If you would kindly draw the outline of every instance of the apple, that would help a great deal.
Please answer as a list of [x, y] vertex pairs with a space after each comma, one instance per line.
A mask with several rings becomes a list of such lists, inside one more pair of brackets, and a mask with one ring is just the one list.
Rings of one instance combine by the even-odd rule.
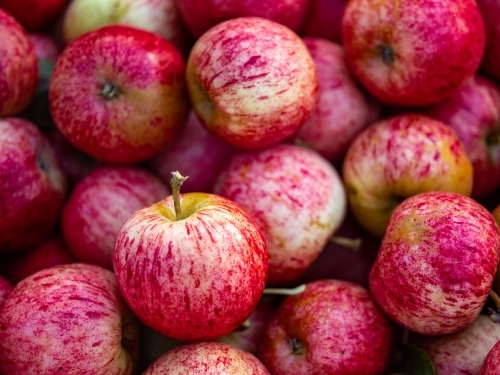
[[96, 158], [111, 163], [131, 164], [148, 159], [161, 151], [174, 137], [184, 122], [188, 112], [188, 100], [185, 90], [185, 65], [183, 57], [171, 43], [152, 33], [126, 26], [116, 25], [103, 27], [83, 35], [67, 46], [58, 59], [50, 81], [49, 96], [51, 114], [56, 124], [63, 134], [78, 148]]
[[388, 367], [392, 344], [392, 334], [388, 320], [376, 305], [366, 289], [354, 283], [339, 280], [325, 279], [306, 284], [305, 291], [297, 295], [287, 297], [272, 318], [268, 325], [260, 346], [259, 357], [272, 375], [290, 374], [307, 375], [381, 374]]
[[425, 192], [406, 199], [395, 208], [390, 217], [381, 247], [369, 276], [370, 290], [378, 305], [398, 324], [410, 330], [427, 335], [443, 335], [457, 332], [465, 328], [477, 318], [488, 296], [497, 268], [499, 257], [500, 231], [491, 213], [473, 199], [460, 194], [447, 192]]
[[500, 67], [498, 63], [500, 56], [500, 46], [499, 42], [500, 38], [500, 25], [498, 21], [500, 14], [500, 3], [495, 0], [476, 0], [482, 15], [486, 30], [486, 46], [481, 68], [484, 73], [489, 75], [497, 80], [500, 80]]
[[115, 277], [111, 271], [92, 265], [78, 263], [58, 266], [40, 271], [23, 280], [13, 289], [0, 313], [0, 372], [4, 375], [46, 375], [58, 373], [78, 374], [133, 375], [136, 364], [138, 333], [137, 321], [123, 301], [118, 288]]
[[200, 342], [187, 344], [173, 349], [167, 352], [151, 365], [142, 375], [176, 375], [180, 374], [201, 375], [209, 375], [213, 374], [222, 375], [269, 375], [269, 373], [262, 363], [252, 354], [238, 349], [224, 343], [216, 342]]
[[315, 110], [308, 120], [300, 128], [293, 137], [294, 140], [315, 150], [329, 160], [338, 161], [343, 157], [351, 141], [361, 130], [377, 120], [380, 114], [380, 105], [361, 90], [349, 72], [345, 62], [345, 55], [343, 47], [332, 42], [319, 38], [305, 37], [304, 41], [317, 67], [319, 82], [319, 99]]
[[66, 180], [58, 164], [53, 151], [47, 139], [34, 124], [25, 119], [10, 117], [0, 119], [0, 213], [0, 252], [6, 252], [15, 251], [35, 245], [50, 233], [57, 223], [66, 193]]
[[487, 315], [479, 315], [474, 322], [461, 331], [450, 335], [435, 337], [425, 337], [420, 345], [430, 357], [436, 369], [436, 373], [444, 375], [461, 374], [478, 374], [481, 366], [488, 353], [500, 339], [500, 325], [494, 322]]
[[61, 233], [55, 232], [33, 247], [17, 254], [9, 259], [3, 267], [5, 270], [5, 275], [8, 280], [14, 284], [16, 284], [27, 277], [41, 270], [58, 265], [74, 263], [76, 261], [70, 252], [62, 237]]
[[0, 0], [0, 8], [12, 15], [23, 27], [29, 31], [39, 31], [47, 28], [54, 22], [57, 17], [65, 8], [68, 0], [25, 0], [21, 1], [15, 0]]
[[493, 347], [488, 354], [483, 362], [478, 375], [497, 375], [500, 370], [500, 341], [498, 341]]
[[300, 31], [301, 36], [306, 36], [322, 38], [341, 44], [341, 24], [347, 1], [348, 0], [309, 0], [309, 8], [304, 25]]
[[57, 42], [50, 35], [41, 33], [28, 33], [28, 37], [34, 48], [36, 56], [40, 60], [47, 60], [55, 63], [59, 56], [61, 49]]
[[114, 269], [122, 294], [132, 310], [141, 321], [162, 334], [177, 340], [186, 341], [210, 340], [226, 335], [240, 326], [251, 315], [262, 295], [267, 277], [268, 255], [264, 238], [254, 220], [235, 202], [217, 195], [204, 193], [179, 194], [180, 185], [184, 179], [178, 172], [173, 174], [172, 183], [173, 194], [157, 203], [137, 211], [127, 220], [118, 233], [114, 253]]
[[269, 273], [267, 283], [271, 285], [289, 286], [295, 284], [320, 254], [331, 237], [341, 224], [346, 214], [347, 202], [343, 184], [336, 170], [328, 161], [312, 150], [290, 144], [282, 144], [256, 152], [242, 152], [235, 155], [220, 174], [213, 191], [239, 204], [249, 215], [253, 217], [264, 234], [269, 254]]
[[11, 286], [10, 282], [0, 275], [0, 311], [3, 306], [6, 300], [12, 289], [12, 284]]
[[[2, 87], [0, 94], [0, 116], [4, 116], [17, 114], [24, 110], [30, 103], [35, 93], [38, 82], [38, 66], [37, 59], [34, 48], [30, 41], [26, 32], [20, 24], [10, 15], [0, 9], [0, 39], [2, 42], [0, 49], [0, 87]], [[0, 8], [2, 8], [2, 0], [0, 0]]]
[[318, 95], [318, 79], [315, 64], [303, 41], [291, 29], [272, 21], [256, 17], [242, 17], [220, 23], [212, 28], [197, 40], [189, 55], [186, 74], [187, 84], [193, 107], [202, 122], [212, 133], [237, 147], [247, 149], [265, 148], [277, 144], [294, 133], [309, 117], [315, 108]]
[[177, 6], [188, 29], [193, 37], [198, 38], [211, 28], [224, 21], [242, 17], [256, 17], [268, 19], [285, 26], [296, 32], [298, 32], [302, 25], [306, 16], [308, 7], [310, 0], [200, 0], [175, 0]]
[[472, 198], [482, 198], [500, 186], [500, 87], [491, 81], [480, 76], [475, 76], [468, 80], [456, 91], [445, 100], [426, 109], [425, 114], [450, 126], [455, 131], [462, 142], [473, 167], [474, 175]]
[[186, 123], [180, 134], [173, 143], [147, 162], [147, 167], [167, 184], [170, 180], [172, 170], [182, 170], [190, 178], [183, 183], [183, 192], [210, 192], [218, 175], [227, 161], [236, 151], [233, 147], [217, 138], [207, 131], [193, 111], [191, 111]]
[[381, 2], [377, 0], [351, 0], [347, 4], [342, 21], [342, 38], [348, 62], [353, 73], [374, 96], [384, 103], [403, 106], [419, 106], [436, 103], [446, 98], [468, 78], [476, 72], [481, 62], [485, 45], [485, 29], [481, 14], [475, 0], [390, 0]]
[[425, 191], [448, 191], [467, 195], [471, 195], [473, 180], [473, 168], [464, 148], [455, 131], [445, 124], [421, 114], [408, 114], [383, 119], [369, 127], [359, 134], [350, 145], [343, 163], [342, 172], [351, 209], [362, 226], [375, 235], [382, 237], [390, 214], [396, 205], [403, 199]]
[[86, 33], [101, 27], [113, 24], [127, 25], [152, 32], [171, 42], [182, 51], [187, 50], [189, 40], [181, 20], [181, 17], [173, 0], [72, 0], [64, 15], [62, 28], [64, 40], [68, 43]]

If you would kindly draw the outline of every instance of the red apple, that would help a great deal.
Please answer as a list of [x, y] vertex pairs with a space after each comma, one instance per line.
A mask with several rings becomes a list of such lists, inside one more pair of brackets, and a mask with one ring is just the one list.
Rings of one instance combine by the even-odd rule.
[[169, 195], [170, 191], [162, 182], [149, 172], [135, 167], [107, 167], [103, 166], [96, 168], [80, 182], [76, 185], [69, 199], [63, 208], [61, 221], [64, 237], [73, 255], [80, 261], [95, 264], [109, 269], [113, 268], [113, 253], [118, 232], [127, 219], [135, 212], [159, 201]]
[[12, 289], [12, 285], [5, 278], [0, 275], [0, 311], [3, 306], [6, 300]]
[[476, 198], [483, 197], [500, 186], [500, 87], [487, 79], [479, 76], [475, 76], [464, 83], [461, 87], [445, 100], [427, 109], [426, 114], [450, 126], [455, 131], [462, 142], [473, 167], [474, 176], [472, 196]]
[[0, 314], [0, 372], [4, 375], [49, 375], [59, 373], [76, 374], [133, 375], [136, 362], [138, 334], [137, 321], [123, 302], [113, 273], [97, 266], [82, 264], [73, 264], [54, 267], [40, 271], [25, 279], [12, 290]]
[[68, 0], [25, 0], [21, 1], [15, 0], [0, 0], [0, 8], [11, 14], [25, 28], [30, 31], [39, 31], [50, 26], [61, 12], [65, 9]]
[[[18, 114], [28, 106], [34, 96], [38, 82], [38, 69], [37, 58], [33, 46], [29, 40], [26, 32], [18, 22], [11, 16], [0, 9], [0, 41], [1, 39], [0, 54], [0, 116]], [[2, 0], [0, 0], [0, 8], [2, 3]]]
[[135, 163], [151, 157], [160, 152], [173, 138], [184, 122], [188, 112], [188, 102], [185, 94], [184, 63], [183, 57], [172, 44], [158, 36], [146, 31], [118, 25], [104, 27], [83, 35], [66, 47], [57, 62], [50, 81], [49, 96], [51, 113], [57, 126], [74, 145], [95, 158], [114, 163]]
[[482, 206], [474, 200], [463, 195], [447, 192], [429, 192], [416, 195], [405, 200], [396, 207], [391, 215], [379, 253], [370, 273], [370, 289], [379, 306], [398, 324], [410, 330], [427, 335], [442, 335], [457, 332], [465, 328], [477, 318], [488, 296], [497, 268], [499, 257], [499, 229], [492, 215]]
[[158, 203], [138, 211], [127, 220], [118, 233], [114, 254], [114, 268], [121, 291], [132, 310], [144, 323], [166, 336], [179, 340], [188, 341], [210, 340], [228, 334], [240, 326], [251, 315], [263, 292], [267, 275], [268, 256], [264, 238], [256, 224], [236, 203], [216, 195], [201, 193], [184, 193], [177, 202], [176, 189], [173, 194]]
[[353, 138], [364, 128], [378, 119], [380, 112], [380, 107], [376, 101], [366, 95], [358, 86], [348, 71], [345, 61], [344, 49], [339, 45], [323, 39], [310, 37], [303, 39], [317, 67], [319, 80], [319, 99], [315, 110], [311, 116], [292, 138], [317, 151], [326, 158], [333, 161], [338, 161], [343, 156]]
[[323, 38], [337, 43], [341, 43], [341, 24], [347, 1], [348, 0], [309, 0], [309, 8], [304, 25], [300, 30], [301, 35], [315, 37]]
[[498, 63], [500, 59], [500, 23], [498, 22], [500, 15], [500, 3], [495, 0], [477, 0], [477, 3], [480, 9], [486, 29], [486, 46], [481, 68], [483, 72], [493, 77], [498, 80], [500, 80], [500, 67]]
[[366, 129], [355, 138], [348, 150], [343, 163], [343, 178], [352, 211], [362, 226], [375, 235], [382, 237], [391, 211], [403, 199], [425, 191], [447, 191], [470, 195], [472, 190], [473, 168], [464, 148], [456, 133], [447, 125], [420, 114], [404, 114], [381, 120]]
[[38, 59], [41, 60], [41, 59], [50, 61], [55, 63], [59, 56], [61, 49], [57, 42], [52, 37], [47, 34], [37, 33], [29, 33], [28, 37], [34, 47], [35, 53]]
[[261, 342], [259, 357], [272, 375], [309, 375], [382, 374], [388, 365], [392, 342], [392, 336], [389, 322], [376, 305], [366, 289], [351, 282], [335, 280], [321, 280], [307, 284], [303, 293], [286, 298], [269, 323], [265, 334]]
[[227, 344], [216, 342], [201, 342], [197, 343], [187, 344], [171, 350], [166, 353], [151, 365], [142, 375], [176, 375], [180, 374], [201, 375], [231, 375], [235, 374], [242, 375], [269, 375], [269, 373], [262, 363], [253, 355], [249, 353], [235, 348]]
[[27, 248], [37, 243], [47, 236], [57, 223], [66, 193], [66, 186], [65, 177], [60, 169], [51, 146], [46, 138], [35, 125], [28, 121], [20, 118], [2, 118], [0, 122], [0, 213], [0, 251], [12, 251]]
[[318, 79], [315, 64], [303, 41], [289, 28], [269, 20], [255, 17], [242, 17], [223, 22], [212, 28], [197, 40], [189, 55], [186, 75], [189, 91], [194, 109], [206, 127], [217, 136], [240, 148], [250, 149], [263, 148], [275, 145], [291, 135], [308, 119], [315, 107], [318, 95]]
[[60, 233], [52, 234], [37, 245], [21, 253], [17, 254], [6, 262], [5, 267], [5, 275], [10, 282], [16, 284], [27, 277], [41, 270], [58, 265], [74, 263], [75, 259], [70, 252]]
[[500, 368], [500, 341], [498, 341], [490, 351], [486, 357], [482, 365], [478, 375], [498, 375]]
[[209, 29], [226, 20], [242, 17], [261, 17], [282, 24], [296, 32], [301, 28], [305, 18], [310, 0], [175, 0], [184, 21], [191, 34], [196, 38], [198, 38]]
[[172, 171], [177, 170], [181, 170], [190, 178], [182, 184], [184, 192], [210, 192], [216, 179], [222, 168], [228, 160], [236, 151], [233, 147], [215, 137], [204, 128], [194, 111], [191, 111], [185, 126], [180, 134], [173, 143], [152, 159], [147, 162], [147, 166], [151, 170], [166, 183], [170, 180]]
[[319, 255], [333, 234], [343, 221], [347, 208], [345, 192], [342, 182], [337, 172], [329, 162], [314, 151], [297, 146], [284, 144], [257, 152], [237, 153], [222, 172], [216, 184], [214, 192], [235, 201], [251, 216], [255, 219], [264, 234], [269, 254], [269, 268], [268, 285], [291, 285], [297, 282]]
[[354, 74], [375, 97], [385, 103], [406, 106], [417, 106], [435, 103], [446, 98], [477, 70], [482, 59], [485, 42], [485, 30], [481, 14], [475, 0], [390, 0], [381, 2], [377, 0], [353, 0], [348, 2], [342, 22], [342, 38], [349, 64]]

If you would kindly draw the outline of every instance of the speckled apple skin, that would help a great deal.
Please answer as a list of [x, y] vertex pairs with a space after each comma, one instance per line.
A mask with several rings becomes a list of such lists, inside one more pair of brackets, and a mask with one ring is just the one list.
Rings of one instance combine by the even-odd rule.
[[497, 79], [500, 79], [500, 67], [498, 63], [500, 59], [500, 24], [498, 20], [500, 16], [500, 3], [495, 0], [477, 0], [477, 3], [480, 9], [486, 29], [486, 46], [481, 68], [485, 73]]
[[344, 218], [347, 208], [347, 200], [341, 179], [334, 167], [314, 151], [293, 145], [283, 144], [258, 152], [248, 152], [236, 154], [222, 172], [213, 191], [234, 201], [253, 217], [264, 234], [269, 253], [269, 268], [268, 285], [291, 285], [299, 279], [319, 255], [333, 234], [338, 229]]
[[[308, 283], [304, 292], [295, 296], [287, 297], [269, 323], [265, 334], [261, 342], [259, 357], [272, 375], [359, 375], [382, 374], [388, 365], [392, 342], [392, 335], [389, 321], [375, 304], [368, 291], [359, 285], [345, 281], [326, 279]], [[299, 339], [304, 348], [303, 354], [293, 354], [288, 339]]]
[[3, 306], [8, 296], [12, 289], [12, 286], [9, 281], [2, 276], [0, 274], [0, 311]]
[[356, 137], [348, 149], [342, 168], [342, 173], [351, 209], [357, 219], [364, 228], [379, 237], [383, 236], [390, 213], [400, 200], [427, 191], [448, 191], [467, 195], [471, 195], [473, 180], [473, 168], [464, 148], [457, 135], [449, 126], [420, 114], [404, 114], [382, 120], [370, 126]]
[[186, 341], [210, 340], [227, 334], [237, 328], [249, 317], [259, 301], [265, 286], [268, 266], [268, 255], [264, 238], [257, 225], [236, 203], [217, 195], [201, 193], [189, 193], [181, 195], [182, 220], [176, 221], [172, 195], [158, 203], [138, 211], [129, 218], [118, 233], [114, 255], [114, 269], [123, 295], [131, 309], [146, 325], [171, 338]]
[[473, 374], [478, 374], [481, 366], [486, 356], [493, 347], [500, 339], [500, 325], [494, 322], [487, 315], [479, 315], [475, 321], [464, 329], [454, 334], [438, 337], [427, 338], [420, 346], [425, 350], [430, 357], [435, 367], [437, 375]]
[[[158, 36], [146, 31], [124, 26], [117, 25], [104, 27], [81, 36], [65, 48], [57, 62], [51, 77], [49, 91], [50, 109], [53, 119], [60, 130], [74, 145], [97, 159], [113, 163], [133, 164], [151, 157], [159, 152], [171, 141], [184, 123], [188, 113], [188, 103], [185, 87], [185, 64], [182, 55], [172, 44]], [[104, 98], [101, 94], [104, 83], [109, 83], [117, 86], [120, 92], [114, 99]]]
[[[482, 59], [485, 43], [485, 29], [479, 8], [474, 0], [356, 0], [348, 2], [342, 22], [342, 36], [349, 64], [354, 74], [373, 95], [384, 103], [407, 106], [417, 106], [435, 103], [445, 98], [476, 72]], [[393, 49], [393, 59], [384, 59], [380, 48], [385, 45]]]
[[117, 235], [121, 227], [134, 212], [158, 202], [170, 194], [170, 189], [156, 177], [148, 171], [135, 167], [125, 167], [103, 166], [96, 168], [76, 186], [62, 210], [61, 224], [64, 237], [72, 253], [79, 261], [99, 265], [105, 268], [113, 269], [113, 253]]
[[188, 59], [186, 77], [193, 107], [205, 126], [213, 133], [237, 147], [248, 149], [253, 149], [269, 147], [278, 143], [292, 134], [308, 119], [315, 107], [319, 92], [317, 71], [313, 60], [303, 41], [292, 31], [284, 26], [269, 20], [255, 17], [242, 17], [223, 22], [212, 28], [200, 37], [192, 48]]
[[499, 137], [500, 131], [500, 87], [491, 81], [480, 76], [474, 76], [469, 79], [445, 100], [425, 110], [425, 114], [450, 126], [457, 134], [462, 143], [473, 166], [474, 174], [472, 197], [477, 198], [482, 197], [496, 189], [500, 184], [500, 148], [498, 144], [488, 145], [489, 137], [497, 137], [492, 142], [500, 143]]
[[185, 374], [196, 375], [269, 375], [269, 373], [263, 364], [253, 355], [249, 353], [235, 348], [223, 343], [213, 342], [200, 342], [184, 345], [170, 350], [152, 364], [142, 375], [181, 375]]
[[98, 266], [83, 264], [58, 266], [40, 271], [24, 280], [13, 289], [0, 314], [0, 370], [3, 375], [50, 375], [54, 374], [121, 375], [132, 375], [135, 367], [138, 337], [138, 322], [123, 302], [113, 273]]
[[369, 276], [369, 283], [372, 294], [379, 305], [393, 320], [410, 330], [427, 335], [443, 335], [457, 332], [473, 322], [479, 314], [488, 295], [496, 272], [499, 254], [499, 229], [492, 215], [482, 206], [471, 198], [459, 194], [446, 192], [429, 192], [416, 195], [403, 201], [392, 213], [378, 254]]
[[495, 344], [495, 345], [490, 351], [486, 357], [484, 361], [478, 374], [481, 375], [498, 375], [500, 371], [500, 341]]
[[352, 140], [361, 130], [377, 120], [380, 114], [380, 105], [372, 98], [367, 96], [358, 86], [349, 72], [345, 62], [345, 55], [343, 47], [324, 39], [307, 37], [304, 41], [317, 67], [319, 83], [319, 99], [315, 110], [309, 119], [302, 125], [293, 138], [313, 149], [329, 160], [338, 161], [345, 153]]
[[66, 193], [66, 182], [65, 177], [61, 171], [49, 142], [35, 125], [25, 119], [9, 117], [0, 119], [0, 213], [0, 252], [14, 251], [32, 246], [42, 240], [54, 227], [59, 217]]
[[29, 40], [26, 32], [18, 22], [11, 16], [0, 9], [0, 40], [2, 40], [0, 47], [0, 116], [4, 116], [18, 114], [28, 106], [34, 96], [38, 82], [38, 64], [36, 55], [33, 46]]
[[12, 15], [29, 31], [40, 31], [51, 25], [55, 19], [64, 9], [69, 0], [24, 0], [20, 2], [15, 0], [0, 0], [0, 8]]
[[218, 176], [222, 169], [231, 157], [237, 150], [227, 143], [222, 141], [211, 134], [201, 123], [194, 111], [191, 111], [187, 121], [180, 134], [173, 143], [153, 158], [147, 162], [148, 168], [166, 183], [169, 183], [172, 171], [179, 171], [184, 175], [190, 177], [182, 185], [182, 192], [210, 192]]

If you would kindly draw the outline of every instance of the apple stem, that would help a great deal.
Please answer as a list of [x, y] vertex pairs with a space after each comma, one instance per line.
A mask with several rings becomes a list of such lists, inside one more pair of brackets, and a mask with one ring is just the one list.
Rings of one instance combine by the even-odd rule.
[[306, 284], [302, 284], [294, 288], [268, 288], [264, 289], [263, 294], [267, 294], [267, 295], [271, 294], [276, 295], [288, 295], [286, 296], [296, 295], [302, 293], [306, 288]]
[[331, 242], [337, 245], [345, 247], [354, 251], [358, 251], [363, 241], [359, 238], [351, 238], [339, 236], [332, 236], [330, 239]]
[[498, 310], [500, 310], [500, 297], [492, 288], [489, 293], [490, 298], [491, 297], [495, 304]]
[[182, 220], [182, 215], [180, 201], [180, 188], [183, 183], [189, 176], [184, 177], [177, 171], [173, 172], [171, 172], [172, 176], [170, 183], [172, 191], [174, 203], [174, 205], [177, 221]]

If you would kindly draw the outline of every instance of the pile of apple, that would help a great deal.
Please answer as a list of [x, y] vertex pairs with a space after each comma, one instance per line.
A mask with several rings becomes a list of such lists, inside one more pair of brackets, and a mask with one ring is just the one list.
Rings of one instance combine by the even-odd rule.
[[119, 375], [230, 374], [253, 375], [500, 374], [500, 277], [497, 272], [500, 253], [500, 3], [494, 0], [129, 0], [0, 0], [0, 375]]

